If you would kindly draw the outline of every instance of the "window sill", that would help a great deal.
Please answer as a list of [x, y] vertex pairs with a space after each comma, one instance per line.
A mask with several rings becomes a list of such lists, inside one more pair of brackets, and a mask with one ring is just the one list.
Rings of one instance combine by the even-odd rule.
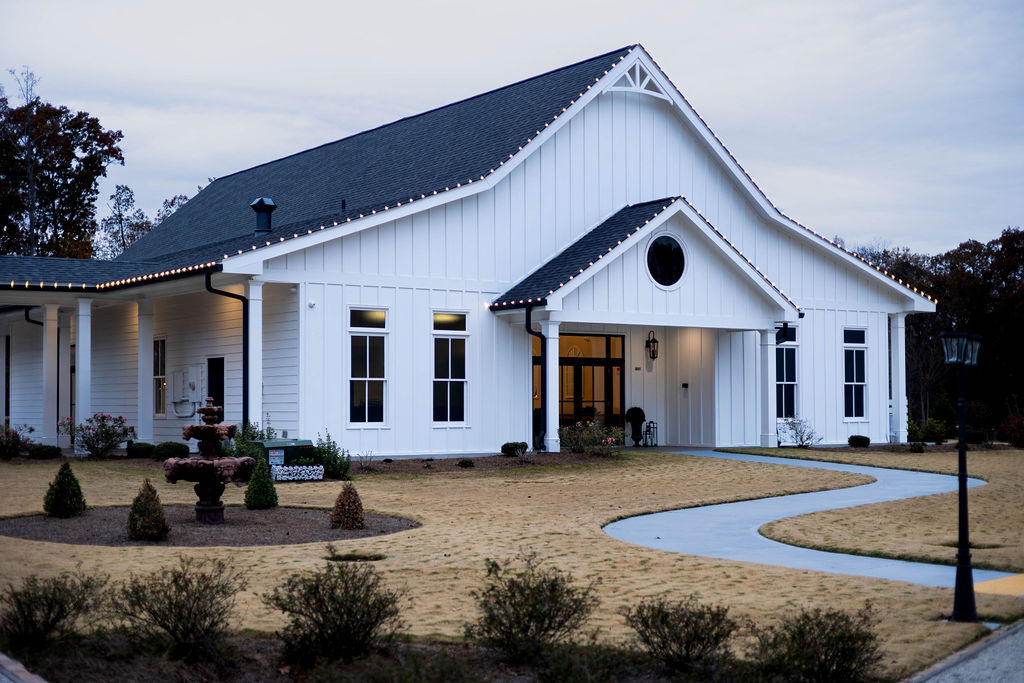
[[347, 430], [385, 430], [390, 429], [390, 426], [384, 423], [349, 423], [346, 427]]
[[867, 423], [871, 421], [864, 417], [848, 417], [843, 419], [843, 423]]
[[453, 422], [449, 423], [443, 422], [435, 422], [430, 426], [434, 429], [445, 429], [462, 430], [471, 428], [470, 424], [463, 422]]

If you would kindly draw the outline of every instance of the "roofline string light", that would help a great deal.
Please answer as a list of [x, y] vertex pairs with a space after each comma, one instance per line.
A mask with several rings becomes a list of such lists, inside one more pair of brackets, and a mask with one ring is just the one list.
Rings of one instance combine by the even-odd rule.
[[164, 278], [200, 272], [217, 266], [216, 260], [204, 263], [182, 267], [94, 284], [82, 282], [77, 283], [69, 282], [63, 284], [58, 281], [50, 282], [42, 281], [36, 282], [28, 280], [12, 280], [0, 283], [0, 287], [11, 289], [44, 289], [48, 288], [69, 291], [98, 291], [156, 281]]

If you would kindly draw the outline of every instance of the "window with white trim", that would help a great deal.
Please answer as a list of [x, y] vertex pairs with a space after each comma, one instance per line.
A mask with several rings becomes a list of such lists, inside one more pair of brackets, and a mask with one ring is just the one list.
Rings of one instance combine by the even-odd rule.
[[460, 313], [434, 312], [433, 319], [434, 372], [433, 377], [433, 421], [449, 423], [465, 421], [466, 400], [466, 357], [467, 335], [466, 314]]
[[377, 309], [350, 309], [350, 423], [363, 424], [381, 424], [385, 422], [386, 381], [386, 311]]
[[153, 342], [153, 406], [154, 414], [161, 415], [165, 414], [166, 410], [166, 339], [155, 339]]
[[795, 404], [797, 380], [796, 361], [797, 352], [796, 341], [796, 328], [787, 325], [776, 329], [776, 400], [777, 418], [794, 418], [796, 414], [796, 408]]
[[844, 375], [844, 418], [851, 419], [865, 419], [866, 385], [866, 329], [844, 329], [843, 333]]

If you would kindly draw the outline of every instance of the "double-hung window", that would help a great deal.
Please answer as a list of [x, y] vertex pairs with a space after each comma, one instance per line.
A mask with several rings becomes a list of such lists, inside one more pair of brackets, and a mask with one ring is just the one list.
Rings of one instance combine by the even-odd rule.
[[797, 380], [796, 359], [797, 354], [796, 339], [796, 328], [788, 326], [777, 328], [776, 335], [776, 403], [777, 418], [794, 418], [796, 414], [796, 408], [795, 404]]
[[865, 419], [866, 373], [866, 329], [844, 329], [843, 335], [844, 347], [844, 417], [848, 419]]
[[153, 342], [153, 409], [155, 414], [162, 415], [166, 412], [166, 339], [155, 339]]
[[350, 423], [369, 424], [381, 424], [385, 422], [386, 380], [386, 344], [387, 318], [385, 310], [369, 309], [350, 309]]
[[467, 337], [466, 314], [456, 313], [434, 312], [433, 317], [433, 338], [434, 360], [433, 385], [433, 421], [439, 423], [465, 422], [466, 398], [466, 355]]

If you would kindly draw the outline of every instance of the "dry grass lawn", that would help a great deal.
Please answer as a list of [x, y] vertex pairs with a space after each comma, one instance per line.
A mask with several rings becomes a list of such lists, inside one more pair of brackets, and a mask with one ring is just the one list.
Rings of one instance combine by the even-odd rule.
[[[601, 603], [595, 622], [608, 640], [620, 641], [630, 636], [618, 610], [649, 596], [697, 594], [703, 600], [729, 605], [734, 615], [764, 622], [788, 607], [813, 606], [858, 609], [867, 598], [883, 608], [879, 631], [884, 641], [886, 670], [891, 677], [913, 672], [964, 646], [984, 632], [981, 626], [943, 622], [952, 605], [952, 590], [682, 555], [625, 544], [604, 535], [600, 526], [618, 517], [650, 511], [853, 485], [865, 479], [849, 474], [646, 452], [595, 465], [423, 476], [395, 475], [357, 477], [355, 482], [367, 510], [417, 519], [423, 526], [400, 534], [337, 543], [339, 552], [385, 553], [388, 558], [376, 564], [391, 584], [407, 587], [409, 599], [404, 615], [414, 635], [456, 637], [475, 611], [469, 592], [480, 585], [486, 557], [506, 558], [528, 548], [582, 580], [598, 580]], [[16, 580], [33, 573], [52, 574], [81, 565], [83, 572], [107, 572], [115, 578], [155, 569], [172, 561], [183, 550], [165, 546], [113, 548], [63, 545], [0, 537], [0, 578]], [[325, 555], [323, 543], [277, 547], [187, 549], [191, 555], [229, 557], [248, 577], [248, 589], [239, 601], [238, 626], [271, 631], [281, 626], [282, 618], [264, 607], [258, 598], [292, 572], [317, 566]], [[164, 484], [159, 466], [150, 463], [105, 461], [73, 464], [89, 505], [126, 505], [135, 494], [144, 475], [151, 477], [164, 503], [195, 501], [189, 484]], [[0, 516], [40, 512], [43, 495], [58, 466], [53, 462], [0, 464]], [[340, 489], [338, 482], [277, 485], [282, 505], [329, 507]], [[978, 595], [978, 608], [985, 618], [1007, 620], [1024, 614], [1024, 601], [1004, 596]], [[890, 523], [892, 512], [867, 508], [857, 518], [870, 530]], [[240, 504], [244, 489], [228, 486], [225, 502]], [[1015, 499], [1002, 501], [1005, 509], [1021, 507], [1019, 483]], [[1019, 542], [1019, 525], [1001, 542]]]

